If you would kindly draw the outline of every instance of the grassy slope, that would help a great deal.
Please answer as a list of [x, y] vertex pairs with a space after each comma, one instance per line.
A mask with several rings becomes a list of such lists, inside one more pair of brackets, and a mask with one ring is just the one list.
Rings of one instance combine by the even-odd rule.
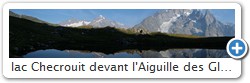
[[50, 26], [50, 25], [33, 22], [25, 19], [22, 19], [10, 16], [10, 57], [19, 57], [29, 52], [42, 49], [57, 49], [61, 50], [68, 49], [82, 50], [97, 51], [105, 53], [113, 53], [122, 50], [130, 49], [145, 50], [150, 49], [157, 50], [161, 50], [171, 48], [208, 48], [225, 49], [226, 43], [233, 37], [210, 37], [208, 38], [204, 37], [176, 34], [153, 33], [147, 34], [141, 34], [126, 30], [109, 27], [103, 28], [72, 28], [56, 26]]

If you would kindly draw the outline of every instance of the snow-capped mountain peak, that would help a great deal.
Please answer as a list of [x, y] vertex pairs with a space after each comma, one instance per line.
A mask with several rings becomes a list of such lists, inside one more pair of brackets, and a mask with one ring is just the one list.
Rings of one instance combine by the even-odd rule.
[[[232, 26], [230, 26], [226, 24], [224, 24], [215, 18], [215, 17], [210, 11], [210, 10], [189, 9], [188, 9], [170, 9], [166, 10], [161, 10], [153, 15], [146, 18], [140, 23], [134, 26], [133, 28], [138, 29], [144, 28], [142, 29], [145, 30], [149, 32], [160, 32], [178, 34], [185, 34], [203, 36], [233, 36], [234, 34], [234, 25]], [[206, 12], [201, 12], [204, 11]]]
[[107, 18], [102, 15], [100, 15], [91, 21], [82, 20], [72, 19], [67, 20], [60, 23], [61, 26], [73, 27], [77, 27], [86, 25], [90, 25], [94, 27], [99, 28], [108, 26], [115, 27], [124, 28], [128, 28], [128, 27], [121, 23], [111, 20]]
[[106, 18], [102, 15], [99, 15], [99, 18], [104, 19]]
[[77, 27], [85, 25], [88, 25], [90, 22], [84, 20], [80, 20], [73, 18], [71, 19], [69, 19], [58, 24], [62, 25], [60, 26], [73, 27]]
[[88, 24], [94, 27], [104, 27], [108, 26], [115, 27], [126, 28], [128, 27], [124, 26], [124, 24], [111, 20], [106, 18], [102, 15], [100, 15], [92, 21], [90, 22], [92, 23]]
[[95, 18], [92, 22], [97, 22], [95, 23], [100, 22], [103, 20], [105, 21], [106, 19], [104, 16], [100, 15], [99, 16]]

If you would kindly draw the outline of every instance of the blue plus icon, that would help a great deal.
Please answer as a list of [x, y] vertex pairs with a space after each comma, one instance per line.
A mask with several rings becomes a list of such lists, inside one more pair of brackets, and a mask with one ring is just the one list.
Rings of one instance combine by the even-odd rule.
[[235, 41], [232, 41], [230, 45], [228, 46], [232, 48], [229, 49], [232, 54], [236, 56], [242, 55], [244, 53], [245, 49], [244, 43], [242, 41], [238, 40], [233, 40]]
[[236, 38], [232, 39], [228, 42], [227, 47], [227, 51], [230, 56], [237, 59], [244, 57], [244, 56], [247, 52], [247, 45], [245, 41], [241, 39], [234, 39]]
[[237, 42], [235, 47], [232, 47], [232, 49], [236, 51], [236, 54], [239, 54], [239, 50], [243, 50], [243, 48], [241, 47], [239, 47], [239, 43]]

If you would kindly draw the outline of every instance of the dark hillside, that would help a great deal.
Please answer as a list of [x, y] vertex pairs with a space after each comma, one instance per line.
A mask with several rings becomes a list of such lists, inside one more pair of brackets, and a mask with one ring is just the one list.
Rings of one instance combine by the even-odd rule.
[[142, 34], [134, 32], [126, 32], [128, 31], [118, 29], [114, 27], [94, 28], [73, 28], [57, 26], [52, 26], [48, 24], [44, 23], [39, 23], [29, 20], [21, 18], [11, 16], [9, 17], [10, 21], [10, 33], [9, 31], [10, 39], [10, 57], [21, 57], [29, 52], [38, 50], [43, 49], [54, 49], [63, 50], [67, 49], [82, 50], [96, 51], [100, 52], [107, 53], [107, 54], [116, 52], [122, 50], [130, 49], [145, 50], [151, 49], [152, 50], [162, 50], [172, 48], [198, 48], [225, 49], [227, 43], [232, 37], [202, 37], [187, 35], [174, 34], [154, 33]]

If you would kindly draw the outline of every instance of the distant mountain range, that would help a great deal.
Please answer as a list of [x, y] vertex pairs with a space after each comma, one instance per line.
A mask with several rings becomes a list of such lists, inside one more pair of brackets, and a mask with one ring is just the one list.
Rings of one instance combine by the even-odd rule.
[[107, 26], [119, 28], [123, 28], [132, 29], [137, 31], [152, 32], [159, 32], [175, 34], [184, 34], [200, 36], [206, 36], [210, 37], [215, 36], [213, 37], [222, 36], [234, 36], [235, 32], [235, 24], [227, 24], [223, 23], [215, 18], [215, 17], [210, 11], [210, 10], [187, 9], [168, 9], [166, 10], [161, 10], [157, 12], [153, 15], [146, 18], [140, 23], [131, 28], [123, 24], [109, 19], [101, 15], [97, 17], [91, 21], [81, 20], [75, 19], [71, 19], [64, 21], [63, 21], [58, 24], [54, 24], [46, 22], [34, 17], [25, 15], [21, 15], [15, 14], [16, 13], [10, 11], [10, 16], [27, 19], [36, 22], [41, 23], [45, 23], [51, 25], [64, 26], [69, 27], [90, 26], [92, 26], [96, 28], [106, 27]]
[[160, 32], [178, 34], [185, 34], [201, 36], [234, 36], [235, 31], [234, 27], [236, 26], [233, 24], [224, 24], [215, 18], [215, 17], [209, 10], [205, 10], [205, 12], [200, 11], [202, 10], [192, 9], [194, 10], [188, 9], [171, 9], [167, 10], [162, 10], [156, 13], [152, 16], [150, 16], [146, 18], [140, 23], [134, 26], [133, 28], [138, 29], [140, 29], [149, 32]]
[[67, 20], [60, 23], [58, 23], [62, 26], [73, 27], [85, 26], [83, 25], [89, 25], [97, 28], [109, 26], [113, 27], [124, 28], [128, 28], [128, 27], [121, 23], [114, 21], [111, 20], [104, 17], [105, 16], [99, 15], [99, 16], [95, 18], [95, 19], [91, 21], [81, 20], [73, 19], [75, 18]]
[[88, 25], [90, 22], [82, 20], [80, 20], [73, 18], [74, 19], [69, 19], [58, 24], [62, 26], [73, 27], [77, 27], [81, 26]]

